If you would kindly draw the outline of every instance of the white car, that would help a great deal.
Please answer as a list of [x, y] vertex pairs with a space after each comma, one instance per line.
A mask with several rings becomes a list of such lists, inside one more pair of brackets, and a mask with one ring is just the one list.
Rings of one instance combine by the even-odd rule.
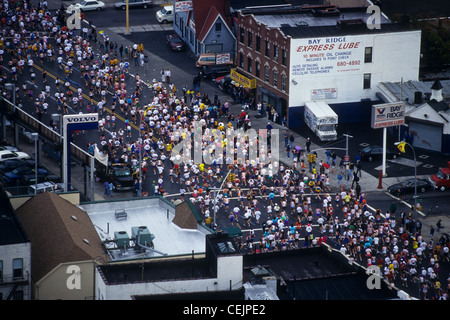
[[18, 151], [17, 152], [13, 152], [8, 150], [1, 150], [0, 153], [0, 161], [3, 161], [11, 159], [30, 159], [30, 157], [27, 153]]
[[71, 14], [76, 10], [74, 9], [78, 9], [81, 11], [88, 11], [97, 10], [97, 11], [101, 10], [105, 7], [105, 3], [101, 1], [97, 0], [84, 0], [80, 2], [69, 6], [66, 10], [67, 14]]

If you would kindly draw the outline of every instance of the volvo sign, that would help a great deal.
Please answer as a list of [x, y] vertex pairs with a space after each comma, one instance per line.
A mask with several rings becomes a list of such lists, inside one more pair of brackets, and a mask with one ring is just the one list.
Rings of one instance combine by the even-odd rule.
[[75, 130], [89, 130], [98, 129], [98, 124], [99, 118], [98, 113], [90, 113], [88, 114], [82, 114], [64, 115], [63, 120], [63, 136], [65, 140], [63, 144], [63, 175], [64, 191], [68, 193], [71, 189], [71, 169], [70, 165], [71, 161], [70, 150], [70, 140], [71, 132]]
[[405, 102], [397, 102], [395, 103], [390, 103], [374, 105], [372, 106], [371, 127], [374, 129], [402, 125], [405, 123]]

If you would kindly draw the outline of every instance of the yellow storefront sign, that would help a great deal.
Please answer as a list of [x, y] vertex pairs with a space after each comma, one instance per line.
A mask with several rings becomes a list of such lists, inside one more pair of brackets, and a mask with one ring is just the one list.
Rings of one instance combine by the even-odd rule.
[[251, 89], [255, 89], [256, 87], [256, 79], [250, 79], [237, 72], [236, 69], [232, 69], [230, 73], [230, 75], [231, 79], [244, 87]]

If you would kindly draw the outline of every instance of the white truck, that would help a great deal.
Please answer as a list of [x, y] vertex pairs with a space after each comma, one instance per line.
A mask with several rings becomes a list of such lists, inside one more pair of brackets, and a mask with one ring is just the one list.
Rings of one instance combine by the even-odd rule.
[[319, 137], [321, 141], [328, 141], [337, 140], [337, 135], [336, 129], [338, 122], [338, 118], [337, 114], [333, 111], [329, 105], [323, 101], [310, 101], [305, 103], [304, 120], [310, 129]]

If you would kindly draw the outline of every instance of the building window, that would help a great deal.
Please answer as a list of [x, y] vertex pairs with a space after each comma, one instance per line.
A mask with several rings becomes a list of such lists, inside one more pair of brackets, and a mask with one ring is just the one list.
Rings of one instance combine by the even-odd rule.
[[255, 64], [255, 76], [259, 78], [260, 76], [260, 62], [256, 61]]
[[372, 47], [366, 47], [365, 50], [364, 62], [367, 63], [371, 63], [372, 61]]
[[286, 66], [287, 64], [287, 52], [284, 48], [282, 51], [282, 65]]
[[252, 40], [253, 38], [251, 30], [250, 32], [249, 30], [247, 34], [248, 38], [248, 47], [252, 48]]
[[241, 51], [241, 53], [239, 53], [239, 66], [242, 70], [244, 67], [244, 55]]
[[286, 77], [287, 76], [283, 75], [281, 77], [281, 90], [285, 92], [286, 90]]
[[252, 71], [252, 59], [251, 57], [247, 57], [247, 70], [251, 75]]
[[273, 47], [273, 59], [276, 61], [278, 61], [278, 47], [279, 46], [275, 45]]
[[0, 260], [0, 282], [4, 281], [3, 280], [3, 261]]
[[270, 43], [267, 39], [265, 42], [265, 55], [266, 57], [270, 57]]
[[223, 25], [219, 22], [218, 21], [215, 25], [215, 31], [217, 32], [221, 32], [222, 26]]
[[261, 38], [260, 36], [256, 36], [256, 48], [255, 48], [257, 52], [260, 52], [261, 50]]
[[15, 259], [13, 259], [13, 277], [16, 278], [22, 278], [23, 276], [23, 259], [19, 258]]
[[241, 26], [240, 31], [240, 37], [239, 39], [240, 43], [244, 43], [245, 33], [244, 27], [243, 29]]
[[268, 82], [269, 82], [270, 78], [270, 69], [267, 65], [265, 68], [265, 81]]
[[364, 73], [363, 88], [364, 89], [370, 89], [371, 85], [371, 74], [369, 73], [365, 74]]
[[278, 73], [277, 71], [273, 71], [273, 85], [276, 89], [278, 86]]

